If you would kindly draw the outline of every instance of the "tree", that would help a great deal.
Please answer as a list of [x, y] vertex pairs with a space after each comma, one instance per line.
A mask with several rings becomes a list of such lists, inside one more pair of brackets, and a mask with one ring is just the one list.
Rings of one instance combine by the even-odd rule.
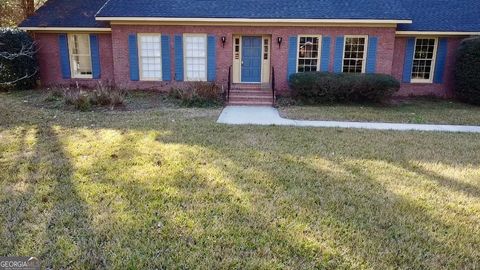
[[23, 13], [23, 17], [26, 18], [29, 16], [31, 16], [35, 11], [35, 5], [34, 0], [20, 0], [21, 10], [22, 8]]
[[455, 93], [457, 98], [465, 102], [480, 105], [480, 36], [463, 40], [457, 51], [457, 56], [455, 70]]
[[35, 43], [27, 33], [19, 30], [9, 29], [4, 29], [0, 31], [0, 89], [9, 89], [13, 88], [20, 89], [26, 89], [34, 87], [38, 76], [38, 66], [35, 55], [37, 51], [36, 48]]
[[47, 0], [0, 0], [0, 27], [13, 27], [17, 25], [26, 18], [34, 13], [36, 9], [42, 6]]

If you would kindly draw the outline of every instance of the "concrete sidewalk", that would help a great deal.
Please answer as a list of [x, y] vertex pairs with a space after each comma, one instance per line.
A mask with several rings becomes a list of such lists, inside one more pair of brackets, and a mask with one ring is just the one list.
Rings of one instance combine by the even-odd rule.
[[238, 106], [227, 106], [222, 112], [217, 122], [218, 123], [236, 125], [270, 125], [287, 126], [310, 127], [346, 128], [378, 130], [416, 131], [428, 131], [451, 132], [476, 133], [480, 133], [480, 126], [447, 125], [413, 124], [389, 123], [361, 122], [322, 121], [316, 121], [296, 120], [286, 119], [281, 117], [277, 109], [270, 107]]

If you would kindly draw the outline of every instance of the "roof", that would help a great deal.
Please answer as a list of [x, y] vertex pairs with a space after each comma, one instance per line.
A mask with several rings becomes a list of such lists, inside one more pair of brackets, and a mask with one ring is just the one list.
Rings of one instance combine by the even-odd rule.
[[397, 0], [358, 0], [354, 1], [348, 0], [310, 0], [306, 1], [292, 0], [134, 0], [111, 0], [98, 12], [97, 17], [154, 17], [177, 18], [231, 18], [254, 19], [410, 19], [408, 14]]
[[404, 6], [412, 16], [413, 22], [412, 24], [407, 24], [399, 25], [398, 30], [403, 31], [436, 31], [469, 32], [480, 32], [480, 0], [402, 0]]
[[194, 18], [211, 19], [215, 18], [230, 19], [274, 19], [278, 20], [303, 19], [310, 19], [385, 20], [412, 20], [413, 24], [399, 24], [398, 31], [475, 32], [480, 32], [480, 0], [355, 0], [310, 0], [306, 1], [294, 0], [108, 0], [50, 0], [34, 14], [19, 25], [21, 27], [70, 27], [93, 28], [109, 28], [109, 21], [100, 21], [95, 18], [124, 17], [131, 18], [135, 17], [162, 18], [172, 19], [177, 18], [189, 19]]
[[108, 23], [95, 20], [95, 15], [101, 7], [105, 4], [106, 0], [49, 0], [32, 15], [19, 25], [21, 27], [71, 27], [94, 28], [108, 28], [109, 24]]

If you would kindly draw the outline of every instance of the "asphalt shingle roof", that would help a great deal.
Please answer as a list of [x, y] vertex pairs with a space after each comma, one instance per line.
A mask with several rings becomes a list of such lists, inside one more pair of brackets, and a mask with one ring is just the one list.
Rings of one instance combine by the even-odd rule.
[[50, 0], [33, 15], [22, 23], [20, 27], [108, 27], [109, 23], [95, 20], [95, 15], [99, 17], [125, 17], [210, 18], [291, 19], [373, 19], [398, 20], [409, 19], [413, 20], [413, 24], [402, 24], [398, 26], [398, 30], [407, 31], [447, 31], [480, 32], [480, 0], [355, 0], [310, 0], [306, 1], [294, 0], [108, 0], [56, 0]]
[[466, 32], [480, 32], [480, 0], [402, 0], [403, 5], [411, 15], [413, 20], [413, 24], [407, 24], [399, 25], [399, 30], [404, 31], [443, 31]]
[[96, 28], [109, 27], [108, 23], [95, 20], [95, 15], [101, 7], [105, 4], [106, 0], [49, 0], [31, 16], [19, 25], [21, 27], [92, 27]]
[[166, 17], [197, 18], [246, 18], [255, 19], [264, 18], [301, 19], [409, 19], [409, 15], [397, 0], [358, 0], [354, 1], [350, 0], [310, 0], [306, 1], [290, 0], [134, 0], [110, 0], [102, 9], [97, 16], [101, 17], [105, 16], [110, 17]]

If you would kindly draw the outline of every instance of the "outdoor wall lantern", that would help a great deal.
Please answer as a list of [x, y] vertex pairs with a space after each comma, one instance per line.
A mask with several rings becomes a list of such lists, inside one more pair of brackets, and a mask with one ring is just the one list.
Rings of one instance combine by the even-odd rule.
[[283, 41], [283, 38], [282, 37], [278, 37], [277, 40], [277, 41], [279, 48], [280, 48]]
[[224, 36], [221, 37], [222, 46], [224, 49], [226, 41], [226, 37]]

